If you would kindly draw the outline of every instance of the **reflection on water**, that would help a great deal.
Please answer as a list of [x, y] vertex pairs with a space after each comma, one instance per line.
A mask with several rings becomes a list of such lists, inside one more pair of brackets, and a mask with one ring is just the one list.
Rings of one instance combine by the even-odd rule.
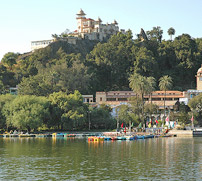
[[116, 141], [94, 142], [87, 142], [86, 139], [66, 138], [0, 138], [0, 180], [10, 180], [16, 178], [20, 180], [41, 180], [45, 179], [54, 180], [58, 179], [63, 180], [67, 179], [78, 180], [84, 179], [113, 180], [146, 180], [144, 179], [155, 180], [169, 179], [176, 180], [198, 180], [202, 179], [202, 138], [160, 138], [143, 140], [129, 141]]

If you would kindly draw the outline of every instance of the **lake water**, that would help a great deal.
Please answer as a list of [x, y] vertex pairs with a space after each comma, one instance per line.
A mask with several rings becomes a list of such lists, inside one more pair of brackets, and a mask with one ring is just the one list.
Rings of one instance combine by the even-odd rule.
[[86, 139], [79, 139], [59, 138], [55, 139], [51, 138], [0, 138], [0, 180], [160, 180], [164, 179], [168, 180], [198, 180], [202, 179], [202, 138], [159, 138], [131, 141], [123, 141], [87, 142]]

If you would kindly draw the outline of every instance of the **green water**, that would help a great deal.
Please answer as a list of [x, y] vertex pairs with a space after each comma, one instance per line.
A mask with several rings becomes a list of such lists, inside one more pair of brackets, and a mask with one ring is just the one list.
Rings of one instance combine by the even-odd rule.
[[177, 180], [198, 180], [202, 179], [202, 138], [163, 138], [147, 139], [147, 140], [103, 142], [97, 143], [92, 142], [88, 143], [85, 139], [71, 139], [59, 138], [55, 139], [49, 138], [0, 138], [0, 180], [160, 180], [164, 179]]

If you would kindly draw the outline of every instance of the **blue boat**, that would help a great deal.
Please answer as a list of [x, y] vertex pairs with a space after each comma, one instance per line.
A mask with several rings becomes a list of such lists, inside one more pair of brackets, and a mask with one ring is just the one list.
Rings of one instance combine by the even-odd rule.
[[104, 137], [104, 140], [107, 141], [111, 140], [111, 137]]
[[137, 134], [136, 139], [145, 139], [145, 136], [143, 135], [138, 135]]
[[145, 139], [150, 138], [154, 138], [154, 135], [145, 135]]

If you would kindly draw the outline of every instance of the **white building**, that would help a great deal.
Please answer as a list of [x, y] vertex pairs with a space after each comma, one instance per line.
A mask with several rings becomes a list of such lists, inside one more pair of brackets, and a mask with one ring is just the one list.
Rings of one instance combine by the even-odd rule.
[[70, 36], [74, 36], [79, 37], [86, 39], [93, 40], [98, 40], [102, 41], [107, 38], [108, 38], [112, 35], [117, 34], [119, 31], [118, 23], [115, 19], [114, 22], [110, 24], [102, 24], [102, 20], [98, 17], [98, 19], [96, 20], [89, 18], [84, 17], [86, 16], [86, 15], [82, 9], [75, 15], [77, 15], [76, 20], [77, 18], [77, 30], [70, 34]]
[[37, 49], [44, 48], [54, 41], [55, 40], [43, 40], [39, 41], [31, 41], [31, 51], [33, 51]]

